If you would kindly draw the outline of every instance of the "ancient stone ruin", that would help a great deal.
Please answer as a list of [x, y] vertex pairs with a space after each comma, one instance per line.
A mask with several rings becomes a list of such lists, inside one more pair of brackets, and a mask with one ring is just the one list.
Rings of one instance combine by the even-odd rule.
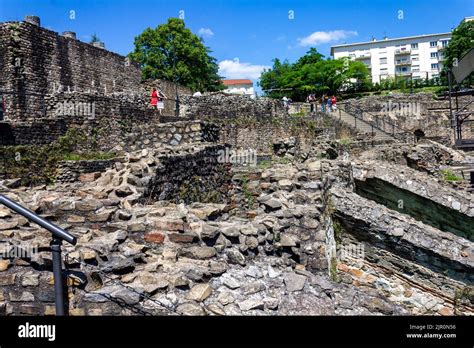
[[[0, 193], [75, 235], [77, 245], [63, 244], [64, 288], [67, 294], [66, 312], [71, 315], [473, 315], [474, 311], [473, 285], [474, 251], [474, 200], [469, 174], [474, 168], [472, 153], [454, 150], [450, 145], [450, 128], [445, 119], [433, 110], [445, 103], [425, 94], [417, 100], [423, 105], [416, 121], [408, 115], [384, 115], [382, 109], [386, 102], [405, 99], [400, 96], [346, 100], [343, 111], [330, 114], [310, 113], [308, 104], [295, 105], [289, 114], [277, 100], [212, 93], [193, 98], [192, 91], [178, 85], [180, 101], [177, 114], [175, 100], [167, 100], [163, 116], [148, 106], [150, 87], [159, 83], [173, 97], [177, 86], [168, 81], [141, 81], [138, 67], [124, 57], [80, 41], [70, 32], [60, 35], [30, 21], [0, 23], [0, 90], [7, 103], [0, 127]], [[5, 207], [0, 207], [0, 315], [55, 315], [50, 233]], [[366, 117], [357, 123], [354, 110], [393, 118], [393, 130]], [[423, 130], [424, 138], [414, 136], [417, 129]]]

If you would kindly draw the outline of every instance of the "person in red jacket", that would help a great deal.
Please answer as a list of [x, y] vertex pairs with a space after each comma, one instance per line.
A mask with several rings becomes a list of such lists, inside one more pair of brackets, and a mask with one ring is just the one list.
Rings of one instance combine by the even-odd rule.
[[337, 101], [335, 96], [333, 95], [331, 98], [331, 103], [332, 109], [333, 111], [337, 110], [337, 106], [336, 103]]
[[153, 88], [151, 95], [151, 105], [155, 108], [157, 107], [158, 99], [158, 93], [156, 89], [157, 88]]
[[163, 92], [159, 91], [158, 92], [156, 88], [153, 88], [151, 95], [151, 105], [159, 110], [159, 114], [161, 115], [164, 108], [164, 98], [166, 98], [166, 97]]

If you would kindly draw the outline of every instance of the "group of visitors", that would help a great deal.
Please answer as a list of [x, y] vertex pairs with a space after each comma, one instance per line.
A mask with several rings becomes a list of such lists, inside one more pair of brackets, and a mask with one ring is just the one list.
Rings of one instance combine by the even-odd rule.
[[[337, 100], [335, 96], [333, 95], [329, 97], [328, 95], [324, 94], [323, 94], [320, 99], [320, 111], [323, 112], [332, 112], [337, 110]], [[315, 107], [318, 100], [318, 99], [315, 94], [309, 94], [305, 101], [310, 104], [310, 111], [313, 112], [315, 111]]]
[[166, 99], [167, 98], [165, 94], [160, 90], [158, 91], [154, 86], [151, 95], [151, 103], [152, 107], [157, 109], [158, 110], [160, 115], [162, 115], [162, 111], [164, 108], [164, 99]]

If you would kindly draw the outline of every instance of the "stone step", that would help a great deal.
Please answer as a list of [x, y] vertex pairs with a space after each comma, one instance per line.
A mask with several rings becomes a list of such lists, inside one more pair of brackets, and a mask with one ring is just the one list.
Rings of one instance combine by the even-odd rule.
[[334, 117], [339, 119], [345, 123], [349, 125], [358, 129], [362, 133], [368, 133], [375, 132], [375, 140], [395, 140], [395, 138], [388, 134], [374, 127], [368, 123], [359, 119], [358, 119], [342, 110], [340, 110], [340, 115], [339, 112], [335, 114], [330, 114]]

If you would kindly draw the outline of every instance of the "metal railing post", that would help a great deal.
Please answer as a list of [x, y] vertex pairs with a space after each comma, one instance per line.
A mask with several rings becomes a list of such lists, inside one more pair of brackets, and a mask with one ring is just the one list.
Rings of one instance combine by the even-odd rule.
[[77, 242], [77, 238], [72, 235], [61, 228], [41, 217], [5, 196], [0, 193], [0, 204], [2, 204], [33, 222], [34, 222], [47, 230], [53, 235], [50, 245], [52, 254], [53, 268], [54, 281], [55, 295], [56, 315], [61, 316], [65, 315], [65, 306], [62, 271], [61, 250], [61, 244], [62, 240], [66, 241], [74, 246]]
[[53, 238], [50, 245], [51, 246], [53, 269], [54, 282], [55, 296], [55, 300], [56, 316], [64, 316], [65, 312], [64, 299], [63, 278], [62, 271], [61, 246], [61, 239]]

